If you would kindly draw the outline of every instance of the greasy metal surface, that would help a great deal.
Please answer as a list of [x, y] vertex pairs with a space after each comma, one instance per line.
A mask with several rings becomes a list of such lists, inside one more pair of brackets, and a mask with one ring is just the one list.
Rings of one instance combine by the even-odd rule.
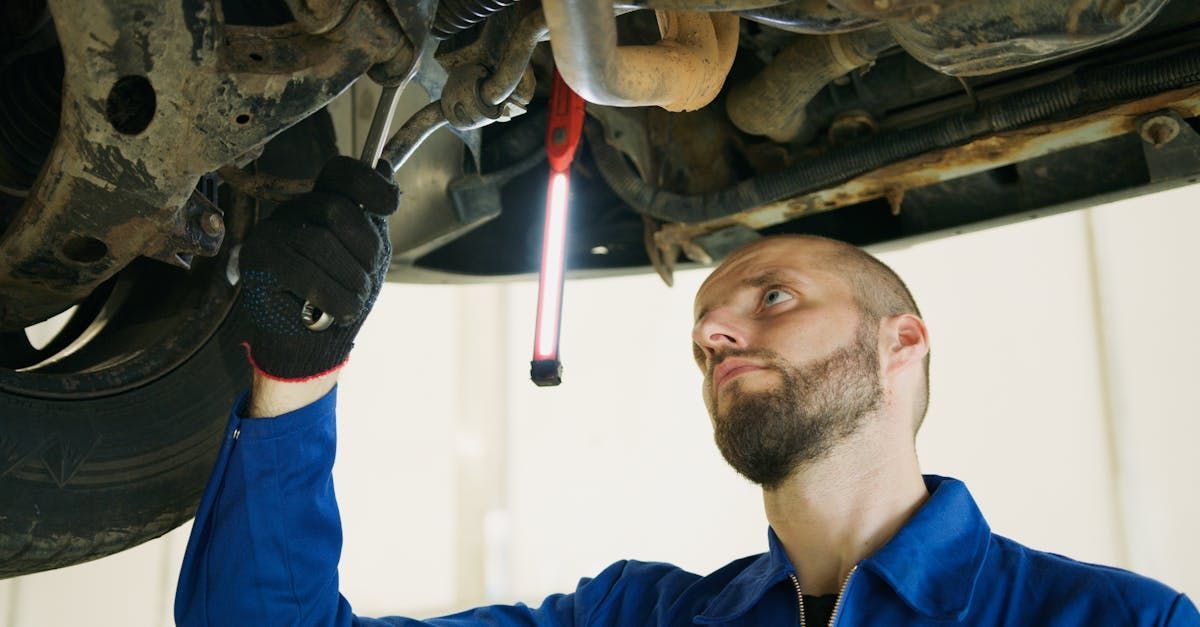
[[402, 32], [408, 45], [403, 47], [391, 58], [372, 67], [368, 73], [371, 79], [380, 85], [397, 85], [412, 79], [422, 64], [433, 65], [432, 58], [437, 42], [430, 32], [430, 27], [438, 0], [382, 0], [387, 3]]
[[[416, 79], [432, 100], [444, 99], [446, 117], [451, 121], [451, 130], [468, 148], [478, 167], [481, 151], [482, 137], [478, 127], [522, 112], [531, 92], [514, 95], [518, 89], [532, 90], [533, 77], [530, 71], [530, 60], [538, 42], [544, 40], [547, 32], [540, 8], [534, 3], [525, 3], [490, 16], [482, 25], [475, 40], [467, 45], [442, 52], [422, 65]], [[446, 98], [447, 85], [453, 77], [460, 82]], [[477, 82], [462, 81], [470, 73], [475, 73]], [[516, 107], [507, 112], [506, 100]], [[481, 73], [469, 66], [483, 67], [485, 71]], [[455, 112], [456, 105], [461, 105], [462, 112]]]
[[937, 16], [946, 8], [951, 5], [967, 2], [977, 2], [981, 0], [828, 0], [830, 5], [847, 13], [869, 17], [873, 19], [896, 20], [927, 19]]
[[708, 104], [720, 91], [737, 49], [738, 18], [735, 14], [676, 11], [660, 11], [658, 15], [662, 40], [654, 45], [618, 46], [616, 24], [610, 0], [588, 0], [577, 2], [546, 0], [542, 3], [557, 68], [567, 83], [588, 102], [614, 106], [660, 106], [672, 111], [695, 110]]
[[481, 101], [488, 104], [500, 104], [511, 96], [525, 75], [533, 53], [538, 43], [548, 39], [548, 31], [542, 11], [536, 8], [521, 19], [509, 38], [508, 43], [494, 65], [490, 75], [479, 87]]
[[586, 107], [588, 114], [601, 122], [607, 143], [619, 149], [633, 164], [639, 175], [644, 179], [650, 180], [658, 170], [655, 152], [650, 142], [649, 119], [649, 108], [624, 108], [590, 104]]
[[[395, 248], [393, 264], [411, 264], [421, 257], [445, 244], [462, 236], [483, 224], [498, 217], [502, 212], [501, 189], [513, 179], [546, 161], [544, 152], [536, 151], [502, 170], [485, 174], [471, 173], [450, 180], [442, 192], [452, 198], [452, 211], [436, 212], [424, 207], [415, 208], [414, 213], [403, 215], [406, 231], [397, 235], [404, 246]], [[420, 216], [413, 215], [419, 210]]]
[[784, 4], [779, 0], [619, 0], [611, 4], [617, 9], [645, 9], [687, 11], [723, 12], [759, 9]]
[[230, 166], [219, 168], [218, 173], [224, 182], [228, 184], [240, 193], [251, 198], [276, 202], [283, 202], [297, 195], [311, 191], [313, 184], [313, 180], [290, 179], [262, 173], [252, 173]]
[[[739, 224], [721, 229], [696, 238], [692, 240], [698, 249], [698, 252], [708, 258], [701, 262], [710, 265], [714, 259], [723, 259], [732, 252], [753, 241], [762, 237], [758, 232]], [[689, 258], [698, 253], [690, 252]]]
[[443, 89], [440, 101], [443, 115], [452, 127], [463, 130], [472, 130], [489, 124], [501, 117], [501, 105], [484, 102], [480, 94], [480, 84], [491, 74], [486, 67], [476, 64], [464, 64], [450, 70], [449, 75]]
[[[985, 75], [1047, 61], [1072, 53], [1115, 41], [1133, 33], [1148, 24], [1168, 0], [989, 0], [985, 2], [946, 2], [918, 5], [911, 14], [915, 19], [893, 22], [891, 28], [896, 40], [917, 59], [944, 73], [959, 76]], [[833, 0], [849, 10], [862, 9], [864, 4], [874, 6], [872, 0]]]
[[[501, 59], [517, 37], [516, 32], [522, 27], [521, 23], [533, 13], [540, 13], [540, 9], [532, 3], [524, 3], [508, 11], [504, 11], [492, 16], [481, 25], [475, 38], [468, 44], [444, 50], [440, 47], [435, 57], [436, 61], [430, 68], [423, 67], [422, 72], [436, 68], [443, 75], [435, 90], [423, 84], [431, 99], [439, 99], [441, 92], [441, 83], [444, 83], [446, 73], [462, 65], [474, 64], [494, 68], [501, 64]], [[523, 72], [525, 67], [518, 68]]]
[[[717, 110], [706, 108], [695, 112], [673, 113], [657, 109], [647, 109], [645, 116], [647, 137], [656, 157], [652, 178], [659, 186], [689, 194], [713, 192], [738, 182], [738, 174], [734, 167], [736, 148], [739, 138], [733, 125]], [[606, 129], [606, 134], [613, 132]]]
[[746, 133], [766, 136], [778, 142], [789, 142], [801, 134], [807, 119], [806, 106], [829, 82], [871, 62], [884, 50], [894, 45], [894, 41], [886, 29], [873, 28], [844, 34], [822, 36], [816, 35], [802, 36], [778, 53], [766, 67], [751, 80], [732, 87], [726, 100], [726, 110], [731, 120]]
[[1073, 119], [1039, 124], [978, 139], [963, 145], [933, 152], [887, 166], [828, 189], [772, 203], [708, 222], [689, 224], [666, 224], [655, 236], [656, 244], [668, 259], [695, 238], [736, 225], [759, 229], [786, 222], [799, 217], [899, 194], [905, 191], [993, 169], [1000, 166], [1138, 131], [1138, 119], [1147, 113], [1168, 109], [1183, 117], [1200, 116], [1200, 89], [1192, 87], [1168, 92]]
[[[0, 367], [0, 389], [20, 396], [76, 400], [113, 395], [157, 381], [198, 354], [220, 326], [237, 324], [226, 317], [237, 292], [237, 256], [246, 234], [257, 221], [259, 206], [248, 197], [220, 190], [224, 243], [215, 257], [196, 257], [189, 271], [138, 258], [105, 285], [116, 283], [112, 297], [104, 302], [109, 320], [100, 332], [78, 346], [78, 350], [63, 358], [61, 353], [55, 354], [56, 363], [18, 373]], [[272, 140], [252, 168], [294, 178], [312, 179], [332, 149], [332, 136], [323, 111], [294, 125]], [[205, 175], [199, 188], [204, 193], [214, 193]], [[123, 285], [130, 289], [121, 303], [119, 290]], [[83, 302], [92, 302], [99, 289]], [[19, 331], [1, 336], [25, 333]]]
[[357, 0], [286, 0], [287, 5], [299, 25], [309, 33], [318, 34], [324, 33], [335, 27], [343, 20]]
[[[49, 3], [64, 50], [64, 107], [58, 140], [28, 198], [0, 240], [0, 329], [18, 329], [62, 311], [140, 255], [167, 260], [177, 258], [180, 244], [192, 241], [184, 208], [199, 176], [231, 162], [331, 99], [374, 63], [391, 58], [404, 41], [389, 8], [374, 1], [360, 1], [336, 28], [317, 38], [293, 24], [273, 28], [224, 25], [215, 4], [194, 0], [175, 3], [113, 1], [81, 3], [53, 0]], [[144, 112], [150, 103], [135, 90], [132, 102], [110, 98], [110, 91], [121, 77], [140, 77], [152, 88], [153, 108], [144, 128], [115, 129], [125, 111]], [[79, 262], [66, 257], [62, 246], [73, 237], [93, 237], [106, 247], [105, 255], [93, 261]]]
[[834, 7], [825, 0], [796, 0], [782, 5], [738, 11], [741, 17], [762, 24], [790, 32], [809, 34], [832, 34], [848, 32], [866, 27], [877, 23], [874, 19], [865, 16], [849, 13]]
[[[493, 74], [487, 68], [479, 64], [463, 64], [452, 69], [442, 89], [439, 105], [442, 118], [453, 128], [461, 131], [477, 129], [495, 122], [502, 122], [524, 113], [532, 97], [536, 84], [531, 70], [525, 69], [516, 85], [499, 104], [489, 102], [483, 97], [482, 88]], [[389, 142], [388, 154], [399, 156], [399, 162], [389, 158], [395, 168], [408, 156], [396, 148], [404, 142]], [[426, 135], [413, 135], [408, 136], [417, 141], [406, 148], [413, 150]]]

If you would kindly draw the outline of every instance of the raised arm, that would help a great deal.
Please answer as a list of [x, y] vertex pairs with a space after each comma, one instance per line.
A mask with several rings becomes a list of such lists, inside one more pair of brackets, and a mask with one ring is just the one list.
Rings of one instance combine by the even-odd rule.
[[[350, 605], [339, 595], [337, 566], [342, 538], [331, 474], [335, 447], [334, 412], [336, 388], [312, 403], [274, 417], [248, 418], [241, 410], [248, 405], [248, 398], [233, 412], [220, 454], [195, 519], [180, 574], [175, 603], [176, 623], [183, 626], [254, 625], [351, 625]], [[312, 382], [291, 385], [313, 388]]]
[[[337, 583], [342, 540], [340, 520], [332, 479], [336, 442], [335, 415], [338, 371], [346, 360], [356, 333], [379, 291], [390, 256], [384, 215], [396, 209], [397, 193], [391, 184], [353, 160], [339, 159], [326, 164], [312, 192], [282, 205], [248, 237], [241, 256], [243, 292], [238, 306], [248, 332], [244, 343], [255, 372], [251, 391], [236, 402], [214, 467], [196, 515], [177, 586], [174, 618], [184, 627], [405, 625], [438, 627], [615, 624], [643, 623], [692, 579], [674, 567], [617, 563], [593, 579], [582, 580], [575, 593], [548, 597], [539, 609], [521, 605], [484, 607], [424, 622], [400, 617], [369, 619], [354, 616]], [[314, 332], [299, 319], [305, 300], [336, 317], [338, 324]]]
[[[280, 205], [273, 214], [254, 228], [243, 247], [240, 259], [242, 291], [236, 310], [245, 331], [243, 346], [254, 369], [253, 389], [235, 405], [222, 446], [196, 517], [179, 579], [175, 618], [180, 625], [347, 625], [352, 621], [348, 603], [338, 594], [337, 565], [341, 547], [341, 532], [331, 473], [336, 446], [334, 420], [336, 374], [347, 359], [357, 333], [380, 290], [391, 257], [385, 217], [397, 209], [399, 194], [393, 183], [351, 158], [335, 158], [324, 166], [311, 192]], [[322, 311], [333, 321], [322, 325]]]

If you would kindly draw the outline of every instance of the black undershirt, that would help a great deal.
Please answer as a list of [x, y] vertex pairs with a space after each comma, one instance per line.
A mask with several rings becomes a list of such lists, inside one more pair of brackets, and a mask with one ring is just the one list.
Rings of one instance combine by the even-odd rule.
[[831, 617], [837, 598], [836, 594], [817, 596], [803, 595], [803, 602], [805, 614], [805, 622], [808, 627], [824, 627], [829, 624]]

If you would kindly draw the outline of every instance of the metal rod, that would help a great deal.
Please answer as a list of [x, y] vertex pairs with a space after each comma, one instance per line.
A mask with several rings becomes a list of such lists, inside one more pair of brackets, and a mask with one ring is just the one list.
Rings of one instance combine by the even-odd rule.
[[382, 171], [389, 171], [394, 174], [426, 139], [434, 132], [448, 123], [441, 109], [440, 100], [428, 104], [408, 119], [384, 146], [377, 167]]

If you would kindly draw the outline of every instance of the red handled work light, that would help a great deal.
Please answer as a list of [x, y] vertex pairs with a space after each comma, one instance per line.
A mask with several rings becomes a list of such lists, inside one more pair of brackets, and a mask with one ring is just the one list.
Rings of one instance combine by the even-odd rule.
[[538, 304], [531, 375], [533, 382], [540, 386], [560, 385], [562, 370], [559, 354], [559, 343], [563, 288], [565, 275], [566, 235], [569, 210], [570, 167], [580, 138], [585, 115], [584, 100], [571, 90], [556, 71], [553, 80], [546, 139], [546, 149], [550, 168], [539, 280]]

